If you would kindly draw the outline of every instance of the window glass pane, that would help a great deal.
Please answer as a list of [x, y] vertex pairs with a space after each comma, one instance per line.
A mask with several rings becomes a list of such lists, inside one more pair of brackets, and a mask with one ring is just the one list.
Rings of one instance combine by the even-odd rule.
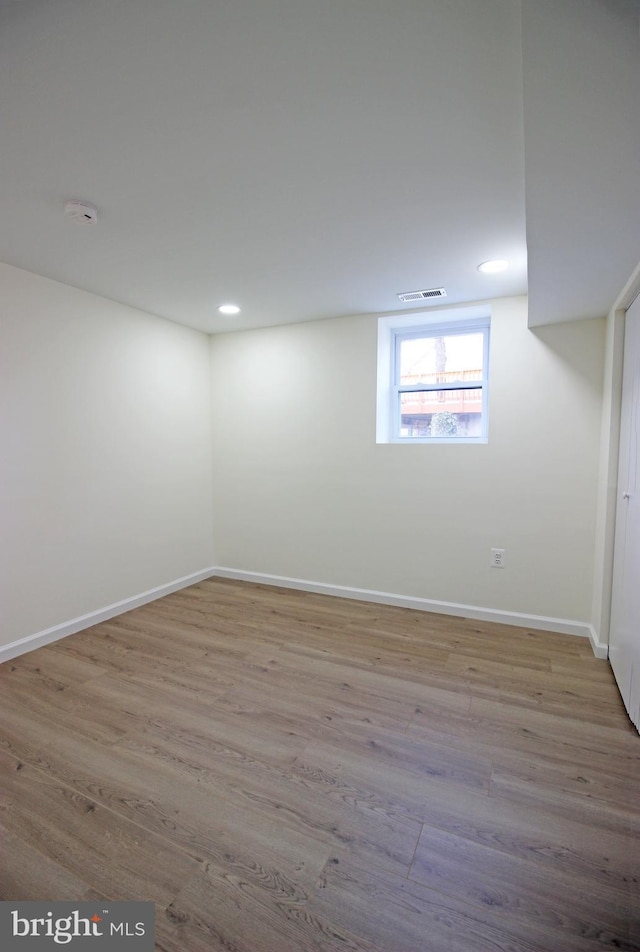
[[400, 341], [400, 384], [439, 383], [466, 380], [481, 380], [483, 368], [483, 335], [480, 331], [467, 334], [447, 335], [423, 338], [405, 339]]
[[422, 437], [441, 438], [454, 437], [476, 438], [482, 436], [482, 388], [460, 390], [436, 390], [424, 392], [406, 392], [400, 394], [400, 437], [411, 438]]

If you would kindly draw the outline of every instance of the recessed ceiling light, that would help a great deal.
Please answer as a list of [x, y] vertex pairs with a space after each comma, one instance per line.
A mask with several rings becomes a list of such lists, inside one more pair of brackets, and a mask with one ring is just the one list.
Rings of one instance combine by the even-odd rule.
[[507, 269], [509, 265], [507, 260], [501, 259], [493, 259], [484, 262], [478, 265], [478, 270], [483, 273], [488, 273], [492, 274], [501, 272]]
[[241, 308], [236, 305], [232, 304], [225, 304], [218, 307], [219, 312], [226, 315], [235, 315], [239, 313]]

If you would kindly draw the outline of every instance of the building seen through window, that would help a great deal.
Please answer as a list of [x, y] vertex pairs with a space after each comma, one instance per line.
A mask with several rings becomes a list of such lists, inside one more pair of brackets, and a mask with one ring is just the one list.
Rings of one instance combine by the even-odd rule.
[[398, 345], [400, 420], [399, 437], [404, 438], [477, 438], [482, 436], [484, 336], [482, 332], [419, 337], [398, 338]]

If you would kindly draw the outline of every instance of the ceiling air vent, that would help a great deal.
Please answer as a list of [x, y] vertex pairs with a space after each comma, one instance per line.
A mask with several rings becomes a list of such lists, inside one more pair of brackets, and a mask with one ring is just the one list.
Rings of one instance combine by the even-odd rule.
[[444, 288], [434, 288], [436, 289], [431, 289], [399, 293], [397, 296], [402, 303], [422, 301], [426, 299], [442, 298], [447, 296]]

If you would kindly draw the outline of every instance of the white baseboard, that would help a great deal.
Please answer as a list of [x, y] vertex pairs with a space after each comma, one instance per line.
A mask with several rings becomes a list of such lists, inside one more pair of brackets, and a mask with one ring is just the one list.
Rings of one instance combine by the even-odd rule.
[[600, 641], [597, 633], [593, 625], [588, 625], [588, 634], [593, 652], [596, 658], [603, 659], [608, 659], [608, 644]]
[[600, 642], [592, 625], [584, 622], [501, 610], [337, 585], [223, 567], [210, 567], [58, 625], [0, 647], [0, 663], [57, 641], [65, 637], [211, 577], [217, 576], [345, 598], [409, 608], [417, 610], [555, 632], [589, 638], [594, 654], [598, 658], [607, 658], [608, 646]]
[[351, 599], [361, 600], [425, 611], [548, 631], [589, 638], [596, 657], [606, 657], [606, 647], [598, 642], [595, 631], [589, 623], [571, 620], [481, 607], [377, 591], [349, 587], [222, 567], [217, 567], [212, 574], [216, 576], [235, 579]]
[[70, 635], [184, 588], [210, 577], [216, 573], [215, 568], [208, 568], [178, 579], [84, 615], [0, 647], [0, 664], [18, 656], [52, 643]]

